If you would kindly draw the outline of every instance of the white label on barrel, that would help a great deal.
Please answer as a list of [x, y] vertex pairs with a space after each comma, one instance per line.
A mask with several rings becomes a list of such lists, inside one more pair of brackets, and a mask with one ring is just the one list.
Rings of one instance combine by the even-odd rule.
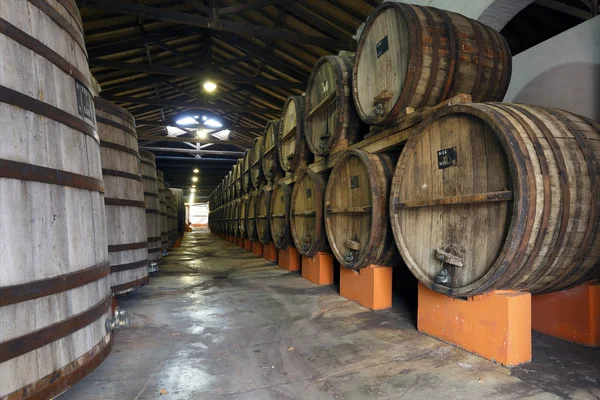
[[450, 167], [455, 166], [457, 162], [457, 156], [456, 147], [444, 149], [437, 152], [438, 158], [438, 169], [444, 169]]
[[388, 40], [388, 36], [387, 35], [376, 44], [376, 48], [377, 58], [378, 58], [382, 55], [389, 50]]
[[322, 87], [322, 93], [327, 93], [329, 91], [328, 87], [328, 83], [327, 81], [323, 81], [321, 85]]

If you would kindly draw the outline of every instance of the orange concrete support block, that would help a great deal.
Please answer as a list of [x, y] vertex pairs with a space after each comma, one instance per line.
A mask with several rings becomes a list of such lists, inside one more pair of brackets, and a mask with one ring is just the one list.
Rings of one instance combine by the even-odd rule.
[[174, 248], [179, 248], [181, 246], [181, 242], [183, 238], [182, 236], [178, 238], [173, 245]]
[[258, 256], [262, 256], [263, 254], [263, 247], [262, 243], [259, 242], [261, 241], [253, 241], [252, 244], [252, 254]]
[[463, 349], [507, 366], [513, 366], [530, 361], [532, 353], [531, 346], [531, 295], [525, 292], [503, 291], [494, 291], [484, 295], [471, 297], [466, 300], [452, 298], [428, 289], [423, 285], [419, 283], [418, 292], [418, 330], [429, 335], [455, 345]]
[[263, 258], [268, 261], [275, 262], [279, 261], [278, 260], [278, 251], [273, 242], [270, 243], [265, 245], [263, 245]]
[[244, 244], [243, 246], [244, 250], [251, 252], [252, 250], [252, 241], [251, 241], [247, 239], [243, 239]]
[[392, 268], [386, 266], [372, 265], [362, 269], [358, 272], [348, 268], [340, 267], [340, 295], [348, 299], [356, 301], [363, 306], [373, 310], [377, 310], [391, 308], [392, 304]]
[[240, 248], [244, 248], [244, 239], [240, 237], [236, 237], [236, 242], [237, 246], [242, 247]]
[[595, 347], [600, 346], [600, 283], [590, 283], [566, 290], [543, 295], [532, 296], [532, 329], [550, 335], [569, 341]]
[[302, 277], [318, 285], [326, 285], [333, 284], [334, 274], [334, 263], [333, 254], [324, 252], [320, 252], [313, 257], [302, 256]]
[[300, 254], [294, 246], [290, 246], [286, 249], [280, 249], [278, 253], [278, 265], [283, 268], [289, 271], [299, 271], [301, 267], [301, 259]]

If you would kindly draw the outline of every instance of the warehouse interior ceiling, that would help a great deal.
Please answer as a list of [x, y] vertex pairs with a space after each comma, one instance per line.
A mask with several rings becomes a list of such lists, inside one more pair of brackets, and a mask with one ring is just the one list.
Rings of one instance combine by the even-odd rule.
[[[190, 190], [193, 175], [197, 176], [196, 199], [205, 200], [256, 137], [262, 135], [266, 121], [278, 118], [287, 96], [302, 94], [314, 64], [321, 56], [355, 50], [356, 42], [353, 35], [381, 0], [79, 0], [91, 71], [101, 89], [101, 97], [121, 105], [136, 117], [140, 148], [152, 151], [157, 157], [157, 168], [165, 173], [165, 181], [174, 186]], [[523, 9], [502, 31], [515, 54], [598, 14], [598, 0], [538, 0]], [[176, 127], [176, 120], [193, 118], [197, 124]], [[216, 83], [218, 89], [209, 93], [203, 87], [207, 80]]]

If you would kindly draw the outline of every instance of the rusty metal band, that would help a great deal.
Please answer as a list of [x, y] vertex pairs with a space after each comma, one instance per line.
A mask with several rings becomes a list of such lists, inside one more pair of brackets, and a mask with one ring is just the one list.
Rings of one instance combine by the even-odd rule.
[[134, 289], [142, 286], [146, 284], [149, 280], [149, 276], [144, 277], [137, 280], [122, 284], [113, 286], [111, 287], [112, 291], [116, 294], [130, 289]]
[[114, 335], [110, 334], [109, 339], [106, 343], [104, 338], [89, 351], [77, 359], [37, 381], [9, 394], [4, 398], [7, 400], [45, 400], [54, 398], [64, 392], [91, 372], [106, 359], [112, 350], [114, 341], [113, 342]]
[[143, 201], [131, 200], [126, 199], [110, 198], [105, 197], [104, 202], [106, 206], [124, 206], [128, 207], [145, 208], [145, 202]]
[[0, 85], [0, 101], [40, 115], [70, 127], [83, 133], [99, 141], [98, 135], [94, 126], [88, 124], [78, 117], [72, 115], [60, 109], [42, 101], [36, 99], [4, 86]]
[[158, 241], [161, 240], [161, 236], [156, 236], [158, 237], [148, 237], [148, 242]]
[[150, 209], [146, 209], [146, 214], [153, 214], [160, 215], [160, 211], [158, 210]]
[[[502, 73], [499, 69], [499, 58], [497, 55], [497, 50], [501, 47], [501, 43], [498, 42], [498, 38], [494, 31], [485, 25], [484, 28], [488, 36], [490, 43], [490, 47], [492, 51], [493, 65], [492, 70], [490, 74], [491, 80], [491, 86], [488, 93], [489, 95], [486, 99], [491, 97], [495, 100], [498, 98], [494, 96], [498, 93], [499, 88], [502, 81]], [[498, 99], [499, 102], [503, 99]]]
[[145, 242], [129, 243], [128, 244], [110, 245], [108, 247], [108, 251], [109, 253], [125, 251], [143, 249], [147, 247], [147, 241], [143, 241]]
[[147, 267], [149, 262], [148, 258], [143, 260], [125, 264], [111, 265], [110, 267], [110, 271], [111, 273], [115, 273], [134, 269], [143, 268]]
[[11, 339], [0, 344], [0, 363], [10, 360], [54, 342], [71, 334], [91, 324], [100, 318], [110, 309], [112, 301], [112, 294], [110, 294], [101, 301], [90, 309], [59, 322], [29, 333], [22, 336]]
[[456, 69], [457, 55], [457, 37], [454, 25], [449, 17], [446, 12], [441, 12], [440, 14], [446, 25], [448, 33], [449, 49], [449, 58], [448, 73], [446, 81], [440, 100], [443, 101], [448, 98], [453, 87]]
[[90, 83], [87, 77], [72, 64], [53, 50], [35, 38], [26, 33], [2, 18], [0, 18], [0, 32], [21, 45], [29, 49], [35, 53], [43, 57], [61, 69], [67, 74], [72, 76], [83, 84], [88, 88], [91, 87]]
[[107, 113], [114, 115], [128, 122], [135, 127], [135, 119], [132, 114], [123, 108], [115, 104], [100, 97], [94, 97], [95, 108]]
[[125, 146], [110, 142], [101, 140], [99, 145], [103, 148], [107, 148], [110, 149], [127, 153], [134, 156], [139, 159], [139, 153], [134, 149]]
[[154, 248], [149, 248], [148, 251], [149, 254], [157, 253], [162, 251], [162, 247], [156, 247]]
[[142, 178], [147, 180], [156, 181], [158, 180], [154, 177], [153, 177], [146, 175], [142, 175]]
[[478, 49], [478, 56], [477, 71], [476, 76], [471, 95], [474, 102], [479, 101], [479, 94], [481, 90], [481, 81], [483, 76], [484, 58], [484, 46], [483, 39], [480, 32], [479, 27], [483, 26], [476, 21], [475, 21], [465, 17], [469, 22], [472, 27], [475, 39]]
[[160, 212], [159, 215], [163, 216], [167, 216], [167, 213]]
[[152, 197], [155, 198], [159, 198], [159, 195], [155, 193], [149, 192], [144, 192], [144, 196]]
[[[156, 168], [156, 164], [153, 162], [147, 160], [143, 158], [141, 159], [141, 163], [151, 167], [154, 168]], [[158, 182], [158, 177], [157, 180]]]
[[[423, 7], [421, 10], [425, 16], [431, 28], [432, 44], [432, 58], [429, 76], [425, 92], [418, 107], [422, 108], [426, 106], [437, 78], [437, 73], [439, 66], [439, 54], [440, 36], [435, 27], [435, 21], [431, 13], [427, 7]], [[435, 9], [431, 9], [439, 13], [443, 13], [444, 11]]]
[[125, 178], [135, 180], [141, 182], [143, 182], [141, 176], [139, 175], [129, 173], [121, 171], [108, 169], [102, 169], [102, 172], [103, 176], [112, 176]]
[[104, 186], [103, 181], [92, 177], [77, 174], [65, 171], [8, 160], [0, 159], [0, 178], [14, 179], [24, 181], [29, 181], [68, 187], [99, 192], [104, 194]]
[[86, 47], [84, 42], [83, 35], [79, 32], [71, 25], [69, 21], [54, 9], [49, 3], [44, 0], [28, 0], [29, 2], [42, 11], [49, 17], [58, 25], [68, 33], [78, 44], [82, 50], [87, 57]]
[[120, 130], [132, 136], [137, 139], [137, 134], [135, 129], [131, 127], [109, 119], [99, 115], [96, 112], [96, 119], [97, 123], [100, 123], [106, 125], [111, 126]]
[[101, 279], [109, 274], [109, 263], [105, 262], [89, 268], [63, 275], [61, 275], [51, 278], [10, 286], [0, 288], [0, 307], [2, 307], [18, 303], [64, 292], [71, 289], [76, 288]]
[[496, 101], [502, 101], [506, 92], [507, 92], [511, 77], [512, 73], [512, 55], [508, 44], [503, 36], [499, 33], [494, 31], [494, 33], [498, 38], [502, 45], [503, 61], [503, 65], [501, 79], [504, 83], [502, 87], [498, 92], [498, 97], [497, 95]]

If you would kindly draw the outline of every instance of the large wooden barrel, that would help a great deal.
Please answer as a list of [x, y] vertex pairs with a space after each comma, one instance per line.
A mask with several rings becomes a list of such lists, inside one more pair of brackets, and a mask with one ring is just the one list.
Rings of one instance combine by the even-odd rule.
[[397, 265], [399, 256], [394, 241], [388, 217], [388, 204], [389, 190], [394, 166], [390, 156], [383, 154], [370, 154], [362, 150], [347, 150], [339, 158], [330, 174], [325, 195], [325, 221], [327, 236], [333, 253], [342, 265], [348, 268], [358, 269], [374, 265], [393, 266]]
[[432, 289], [454, 296], [469, 296], [497, 289], [521, 290], [539, 293], [561, 290], [600, 276], [600, 238], [598, 234], [600, 189], [599, 183], [600, 125], [585, 118], [560, 110], [525, 105], [491, 103], [453, 106], [439, 111], [426, 121], [418, 134], [407, 143], [394, 175], [391, 208], [391, 219], [397, 244], [409, 268], [418, 279]]
[[240, 211], [242, 199], [238, 197], [233, 203], [233, 212], [232, 216], [233, 230], [233, 234], [237, 237], [241, 237], [240, 227], [239, 223], [240, 215]]
[[158, 183], [155, 160], [154, 154], [144, 150], [140, 151], [142, 176], [144, 185], [144, 190], [146, 210], [147, 238], [148, 257], [150, 264], [155, 265], [159, 262], [162, 256], [161, 218], [160, 211], [160, 202], [158, 188]]
[[167, 214], [166, 195], [165, 188], [164, 175], [162, 171], [157, 170], [157, 177], [159, 193], [160, 213], [160, 221], [161, 243], [161, 247], [163, 251], [168, 249], [168, 221]]
[[243, 171], [243, 158], [239, 158], [235, 166], [233, 172], [234, 172], [234, 176], [235, 182], [234, 181], [235, 189], [235, 196], [236, 198], [240, 198], [244, 194], [243, 189], [242, 179]]
[[261, 156], [262, 167], [265, 178], [268, 182], [272, 184], [284, 176], [279, 164], [277, 148], [277, 142], [280, 120], [271, 120], [266, 125], [262, 143]]
[[270, 225], [270, 214], [271, 192], [266, 186], [264, 186], [258, 190], [256, 204], [256, 230], [259, 241], [263, 244], [268, 244], [271, 242]]
[[103, 361], [111, 351], [113, 336], [104, 324], [111, 313], [110, 269], [107, 242], [100, 147], [96, 126], [93, 97], [80, 16], [74, 0], [50, 1], [0, 0], [0, 122], [0, 333], [0, 399], [53, 398], [84, 377]]
[[298, 176], [292, 191], [290, 210], [291, 226], [291, 231], [295, 246], [302, 255], [311, 257], [315, 256], [318, 252], [327, 251], [329, 247], [325, 230], [324, 219], [324, 199], [326, 187], [326, 181], [322, 174], [316, 173], [306, 168], [299, 171]]
[[123, 108], [100, 98], [95, 98], [95, 108], [98, 132], [100, 138], [102, 170], [105, 187], [106, 223], [109, 255], [111, 267], [111, 288], [116, 295], [134, 290], [148, 281], [148, 266], [149, 262], [147, 241], [146, 212], [144, 185], [140, 172], [140, 161], [134, 117]]
[[167, 203], [167, 221], [169, 229], [168, 234], [169, 240], [171, 244], [174, 244], [178, 237], [177, 224], [177, 205], [175, 196], [170, 186], [166, 193], [168, 198]]
[[245, 195], [240, 199], [239, 212], [238, 227], [240, 237], [244, 238], [248, 238], [247, 231], [247, 226], [246, 221], [249, 195]]
[[304, 134], [304, 121], [305, 99], [303, 96], [289, 96], [286, 101], [283, 108], [278, 134], [277, 146], [279, 163], [284, 172], [292, 172], [297, 170], [312, 162], [313, 154], [309, 151]]
[[233, 200], [233, 201], [229, 203], [228, 216], [228, 232], [230, 235], [234, 235], [235, 231], [234, 227], [235, 225], [235, 220], [234, 220], [236, 205], [237, 200]]
[[256, 208], [258, 195], [258, 191], [254, 189], [249, 195], [246, 217], [246, 225], [249, 239], [254, 241], [258, 239], [256, 227]]
[[368, 19], [358, 43], [353, 74], [353, 94], [356, 108], [362, 120], [371, 125], [383, 125], [392, 121], [407, 107], [418, 108], [435, 105], [459, 93], [470, 94], [475, 102], [502, 100], [507, 90], [511, 74], [511, 55], [507, 43], [498, 32], [476, 21], [455, 13], [432, 8], [387, 1], [378, 7]]
[[251, 176], [251, 164], [250, 160], [251, 156], [251, 150], [246, 150], [244, 154], [242, 165], [243, 165], [242, 177], [242, 181], [243, 193], [246, 194], [250, 193], [250, 190], [253, 188]]
[[307, 84], [306, 95], [305, 120], [304, 128], [306, 140], [309, 148], [315, 155], [324, 156], [338, 151], [359, 140], [360, 119], [355, 110], [352, 98], [352, 75], [353, 59], [345, 56], [324, 56], [319, 59], [313, 68]]
[[257, 189], [261, 186], [265, 179], [262, 167], [262, 149], [263, 137], [259, 137], [254, 139], [251, 151], [250, 161], [251, 165], [251, 179], [253, 187]]
[[269, 220], [271, 236], [272, 241], [278, 249], [285, 249], [294, 244], [291, 235], [290, 214], [290, 205], [291, 201], [292, 185], [289, 185], [280, 180], [273, 187], [271, 194], [271, 202], [269, 210]]

